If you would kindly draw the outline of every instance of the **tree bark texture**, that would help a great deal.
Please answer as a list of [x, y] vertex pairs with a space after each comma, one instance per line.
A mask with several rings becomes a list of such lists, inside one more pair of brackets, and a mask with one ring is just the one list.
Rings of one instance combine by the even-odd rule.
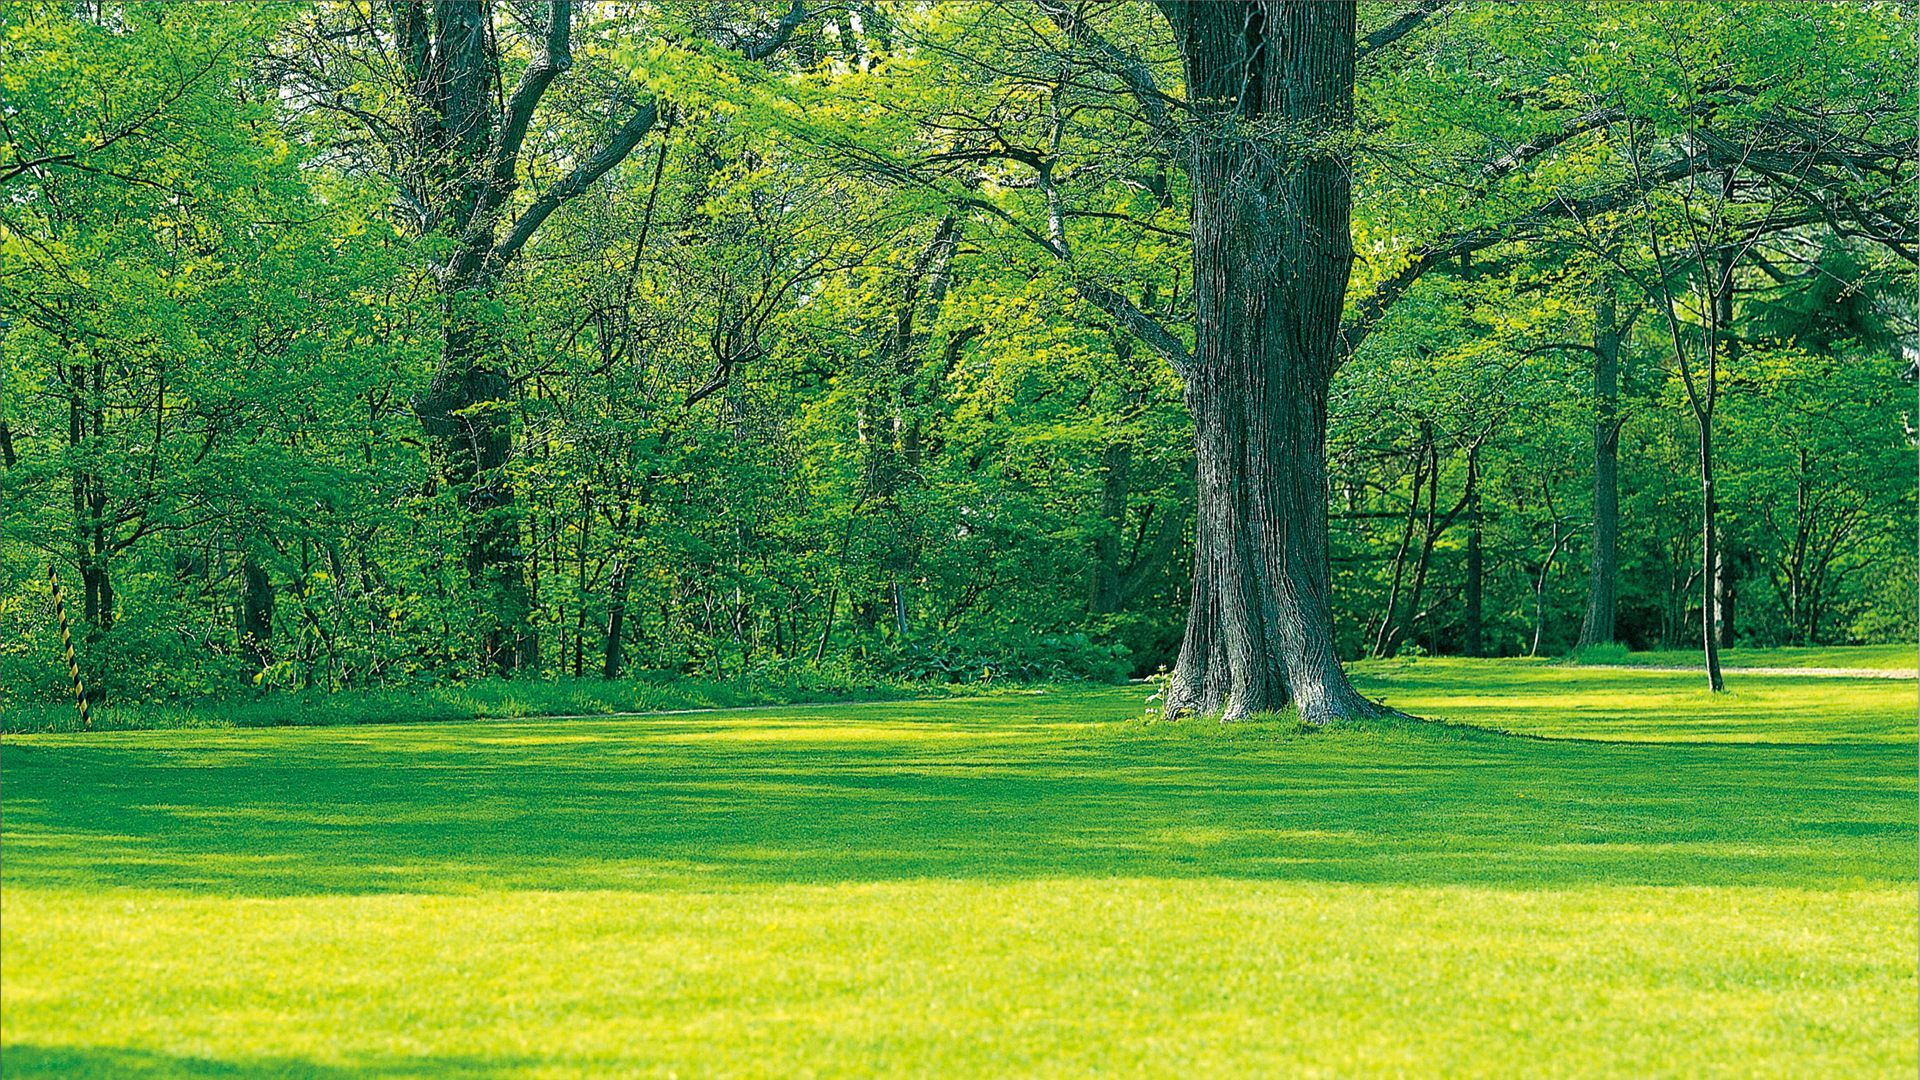
[[1325, 445], [1329, 388], [1339, 353], [1340, 320], [1351, 264], [1349, 150], [1354, 74], [1354, 10], [1339, 0], [1262, 0], [1243, 3], [1162, 3], [1181, 52], [1196, 119], [1189, 137], [1197, 336], [1185, 395], [1194, 420], [1199, 495], [1190, 618], [1165, 705], [1168, 714], [1221, 712], [1227, 720], [1272, 712], [1292, 701], [1306, 723], [1324, 723], [1376, 712], [1347, 681], [1335, 651], [1330, 596]]
[[239, 627], [243, 647], [263, 666], [270, 658], [270, 645], [275, 599], [272, 583], [262, 559], [253, 550], [249, 549], [244, 553], [241, 567], [242, 587]]
[[[412, 79], [416, 170], [439, 216], [439, 227], [454, 239], [455, 249], [439, 272], [443, 337], [441, 359], [429, 388], [412, 402], [424, 431], [435, 441], [437, 461], [463, 512], [465, 564], [485, 664], [505, 675], [538, 663], [530, 619], [533, 607], [521, 550], [518, 509], [505, 469], [512, 450], [508, 373], [492, 323], [496, 276], [489, 264], [498, 207], [515, 184], [518, 151], [495, 154], [495, 92], [500, 62], [489, 46], [491, 5], [440, 0], [430, 13], [416, 0], [395, 4], [395, 21], [402, 62]], [[553, 4], [548, 35], [564, 48], [570, 9]], [[505, 176], [496, 175], [493, 159], [505, 161]], [[516, 118], [508, 114], [503, 129], [512, 129]]]
[[1717, 509], [1713, 453], [1711, 414], [1697, 416], [1699, 474], [1702, 488], [1702, 566], [1706, 570], [1699, 575], [1702, 604], [1702, 643], [1711, 691], [1717, 693], [1725, 690], [1719, 655], [1717, 598], [1718, 574], [1712, 571], [1718, 564]]
[[[521, 151], [546, 90], [571, 66], [571, 0], [547, 0], [542, 36], [511, 92], [503, 94], [499, 50], [493, 34], [494, 4], [472, 0], [396, 0], [391, 0], [393, 44], [409, 105], [407, 163], [400, 181], [424, 211], [423, 226], [452, 240], [445, 262], [438, 268], [445, 338], [439, 367], [428, 390], [412, 403], [466, 514], [466, 560], [486, 663], [503, 674], [539, 663], [531, 622], [534, 600], [521, 547], [515, 494], [505, 470], [513, 445], [508, 402], [511, 385], [496, 325], [495, 292], [500, 276], [558, 207], [589, 189], [627, 157], [654, 130], [662, 115], [658, 100], [639, 101], [592, 151], [574, 154], [570, 168], [512, 217], [507, 213], [520, 182]], [[736, 43], [741, 54], [758, 61], [784, 46], [807, 13], [795, 3], [768, 34]]]
[[492, 292], [489, 283], [477, 281], [444, 297], [444, 343], [440, 366], [427, 392], [413, 401], [425, 431], [437, 441], [442, 472], [463, 509], [466, 574], [476, 605], [477, 628], [488, 666], [502, 675], [537, 665], [539, 655], [529, 621], [533, 608], [521, 544], [519, 508], [506, 470], [513, 447], [508, 404], [511, 388], [491, 320]]
[[1465, 598], [1464, 653], [1469, 656], [1480, 656], [1485, 652], [1484, 612], [1485, 555], [1484, 551], [1483, 520], [1477, 483], [1477, 458], [1469, 456], [1468, 506], [1468, 534], [1465, 558]]

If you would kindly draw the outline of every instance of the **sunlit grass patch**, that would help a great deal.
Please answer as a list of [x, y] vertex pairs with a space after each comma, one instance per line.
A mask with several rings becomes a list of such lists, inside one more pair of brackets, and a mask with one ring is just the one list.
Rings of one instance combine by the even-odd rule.
[[[1754, 667], [1856, 669], [1913, 671], [1920, 667], [1920, 651], [1912, 644], [1891, 645], [1760, 648], [1733, 648], [1722, 650], [1720, 656], [1723, 666], [1730, 668]], [[1601, 646], [1578, 651], [1574, 656], [1579, 663], [1644, 666], [1705, 667], [1701, 649], [1652, 650], [1633, 652], [1619, 646]]]
[[1714, 694], [1704, 685], [1704, 676], [1686, 672], [1653, 672], [1619, 668], [1577, 668], [1542, 662], [1420, 658], [1356, 664], [1355, 676], [1363, 690], [1409, 712], [1530, 735], [1639, 741], [1780, 742], [1913, 742], [1916, 736], [1916, 687], [1901, 680], [1800, 677], [1729, 672], [1726, 693]]
[[1188, 1073], [1218, 1075], [1381, 1072], [1528, 1073], [1547, 1061], [1596, 1074], [1896, 1075], [1916, 1068], [1915, 749], [1910, 685], [1744, 678], [1730, 696], [1704, 696], [1686, 675], [1425, 659], [1361, 667], [1365, 689], [1413, 713], [1528, 733], [1399, 721], [1312, 732], [1282, 722], [1145, 722], [1148, 687], [639, 718], [14, 736], [5, 741], [0, 1040], [8, 1076], [483, 1076]]

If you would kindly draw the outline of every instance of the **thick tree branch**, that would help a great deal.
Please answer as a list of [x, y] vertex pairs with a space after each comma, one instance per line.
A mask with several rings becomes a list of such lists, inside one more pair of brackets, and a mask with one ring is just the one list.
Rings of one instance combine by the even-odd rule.
[[1184, 108], [1184, 102], [1160, 92], [1151, 70], [1145, 62], [1108, 41], [1088, 24], [1079, 11], [1062, 0], [1040, 0], [1039, 7], [1073, 42], [1084, 47], [1102, 62], [1103, 66], [1119, 79], [1139, 104], [1150, 130], [1162, 140], [1171, 143], [1178, 139], [1180, 132], [1168, 105]]
[[1342, 329], [1342, 361], [1353, 354], [1386, 312], [1427, 270], [1448, 260], [1502, 243], [1525, 238], [1553, 221], [1579, 220], [1621, 209], [1638, 201], [1646, 191], [1715, 168], [1715, 160], [1706, 155], [1688, 155], [1671, 161], [1617, 186], [1582, 199], [1559, 197], [1540, 204], [1514, 221], [1445, 235], [1416, 250], [1409, 262], [1375, 286], [1356, 306], [1353, 316]]
[[508, 101], [502, 119], [492, 167], [496, 204], [513, 187], [518, 157], [534, 112], [547, 89], [557, 77], [571, 67], [572, 61], [570, 48], [571, 0], [551, 0], [545, 46], [541, 55], [528, 65]]
[[[658, 100], [650, 100], [641, 105], [599, 150], [537, 199], [517, 218], [507, 237], [488, 253], [487, 264], [496, 270], [512, 260], [549, 216], [567, 201], [579, 195], [627, 157], [659, 123], [662, 109]], [[496, 187], [503, 197], [512, 190], [511, 172], [532, 111], [551, 80], [570, 65], [569, 34], [570, 4], [565, 0], [552, 0], [546, 55], [528, 70], [509, 105], [508, 124], [513, 124], [516, 106], [524, 100], [525, 116], [519, 117], [518, 129], [510, 134], [503, 128], [501, 147], [503, 155], [510, 145], [513, 155], [496, 160]], [[809, 14], [801, 0], [793, 0], [788, 11], [765, 35], [736, 45], [741, 54], [752, 61], [764, 60], [782, 48]], [[503, 165], [509, 175], [504, 184], [498, 179]]]
[[414, 105], [438, 114], [443, 107], [434, 91], [433, 53], [426, 12], [423, 0], [396, 0], [392, 6], [393, 32], [402, 69], [407, 77], [408, 89], [415, 98]]
[[487, 180], [476, 193], [473, 211], [462, 234], [460, 254], [454, 260], [452, 271], [457, 274], [469, 273], [486, 265], [501, 265], [507, 260], [492, 248], [499, 211], [518, 187], [519, 155], [536, 108], [553, 81], [571, 66], [570, 38], [571, 0], [551, 0], [548, 13], [548, 26], [541, 54], [529, 63], [502, 112], [489, 163]]
[[1072, 288], [1085, 299], [1103, 311], [1165, 361], [1184, 379], [1192, 370], [1192, 357], [1184, 343], [1165, 326], [1114, 289], [1083, 274], [1074, 262], [1064, 231], [1064, 218], [1049, 169], [1042, 169], [1039, 182], [1048, 199], [1048, 232], [1043, 234], [1024, 224], [1003, 208], [989, 201], [970, 197], [957, 200], [957, 205], [979, 209], [1001, 219], [1067, 267]]
[[767, 33], [755, 39], [740, 42], [735, 46], [746, 59], [757, 61], [770, 57], [787, 43], [800, 25], [805, 21], [809, 13], [801, 0], [792, 0], [789, 9]]
[[1480, 170], [1485, 180], [1498, 180], [1536, 158], [1583, 134], [1604, 128], [1627, 118], [1624, 110], [1613, 107], [1604, 107], [1590, 112], [1563, 126], [1560, 130], [1539, 135], [1515, 147]]
[[511, 261], [549, 216], [565, 202], [580, 194], [626, 158], [639, 143], [651, 132], [659, 121], [660, 111], [657, 101], [648, 101], [636, 110], [599, 151], [542, 194], [519, 216], [508, 235], [491, 253], [490, 264], [497, 268]]
[[1356, 65], [1373, 53], [1401, 39], [1422, 25], [1446, 4], [1448, 0], [1422, 0], [1417, 6], [1364, 38], [1358, 43], [1355, 52]]
[[1192, 371], [1192, 357], [1185, 344], [1162, 324], [1112, 288], [1075, 273], [1072, 277], [1072, 287], [1086, 300], [1099, 308], [1171, 366], [1177, 375], [1186, 378]]

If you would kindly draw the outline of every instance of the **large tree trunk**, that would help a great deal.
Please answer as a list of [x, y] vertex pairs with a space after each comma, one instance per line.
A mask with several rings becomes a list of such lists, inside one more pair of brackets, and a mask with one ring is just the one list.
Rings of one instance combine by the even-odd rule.
[[270, 658], [269, 643], [271, 638], [275, 601], [274, 589], [264, 563], [257, 553], [250, 547], [244, 551], [241, 569], [242, 585], [239, 626], [242, 645], [258, 664], [265, 665]]
[[1618, 537], [1619, 523], [1618, 494], [1618, 365], [1621, 337], [1617, 324], [1613, 296], [1604, 294], [1596, 308], [1594, 342], [1594, 473], [1592, 507], [1592, 535], [1588, 600], [1578, 640], [1580, 647], [1614, 642], [1617, 622]]
[[[522, 557], [515, 495], [505, 471], [512, 447], [508, 377], [494, 324], [495, 274], [493, 244], [499, 204], [516, 185], [517, 144], [513, 153], [495, 157], [495, 107], [500, 69], [492, 38], [491, 4], [444, 2], [432, 4], [431, 21], [423, 4], [408, 1], [394, 5], [396, 39], [413, 86], [415, 161], [453, 247], [439, 273], [443, 324], [442, 356], [430, 387], [411, 404], [434, 444], [439, 465], [462, 508], [466, 567], [476, 631], [487, 667], [504, 675], [538, 664], [531, 624], [532, 602]], [[555, 4], [551, 34], [563, 53], [570, 9]], [[526, 118], [507, 115], [501, 128], [520, 130]], [[539, 80], [527, 108], [547, 83]], [[552, 62], [537, 70], [557, 74]]]
[[602, 677], [610, 680], [619, 677], [623, 663], [622, 644], [630, 588], [628, 564], [623, 556], [616, 562], [609, 590], [608, 611], [605, 627], [602, 667]]
[[[660, 101], [643, 98], [591, 153], [575, 152], [572, 164], [515, 215], [507, 216], [511, 197], [519, 189], [522, 146], [548, 88], [572, 65], [570, 0], [549, 0], [534, 53], [509, 94], [501, 79], [501, 44], [495, 32], [496, 4], [482, 0], [435, 0], [391, 0], [391, 41], [408, 108], [407, 151], [401, 184], [425, 212], [423, 223], [453, 242], [439, 273], [446, 321], [442, 360], [429, 391], [413, 402], [466, 512], [466, 560], [486, 662], [503, 674], [539, 665], [530, 619], [535, 603], [522, 556], [515, 496], [504, 470], [512, 448], [512, 431], [505, 405], [509, 383], [491, 312], [497, 278], [559, 207], [588, 189], [626, 158], [653, 131], [661, 116]], [[768, 33], [735, 40], [739, 54], [761, 61], [785, 46], [808, 13], [797, 1]], [[511, 17], [527, 26], [530, 5], [515, 4]]]
[[506, 469], [512, 449], [508, 376], [501, 363], [497, 339], [490, 324], [491, 290], [484, 279], [472, 279], [448, 287], [444, 310], [445, 328], [441, 364], [427, 393], [415, 399], [414, 408], [424, 428], [440, 445], [442, 470], [465, 514], [465, 569], [475, 605], [477, 630], [487, 666], [503, 675], [538, 666], [538, 653], [530, 622], [532, 603], [522, 557], [518, 508]]
[[1168, 691], [1167, 713], [1222, 711], [1228, 720], [1276, 710], [1291, 700], [1308, 723], [1323, 723], [1377, 712], [1349, 684], [1335, 654], [1330, 596], [1325, 445], [1328, 398], [1351, 259], [1349, 159], [1343, 140], [1352, 118], [1354, 10], [1342, 0], [1265, 0], [1249, 3], [1163, 3], [1178, 40], [1198, 121], [1190, 142], [1197, 340], [1186, 395], [1195, 426], [1199, 502], [1192, 602], [1182, 653]]

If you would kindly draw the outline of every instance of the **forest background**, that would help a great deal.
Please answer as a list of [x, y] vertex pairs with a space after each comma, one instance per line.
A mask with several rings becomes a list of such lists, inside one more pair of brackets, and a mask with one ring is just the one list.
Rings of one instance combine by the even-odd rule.
[[[49, 564], [67, 589], [82, 675], [104, 701], [176, 701], [538, 677], [711, 679], [790, 687], [1146, 676], [1176, 663], [1192, 590], [1197, 503], [1192, 422], [1177, 366], [1195, 322], [1191, 179], [1173, 132], [1192, 110], [1168, 25], [1129, 3], [6, 4], [0, 18], [0, 706], [57, 703], [70, 692], [49, 592]], [[1646, 5], [1360, 4], [1352, 138], [1332, 148], [1353, 183], [1353, 272], [1326, 433], [1334, 646], [1342, 656], [1606, 654], [1609, 649], [1911, 642], [1915, 629], [1915, 7], [1911, 3]]]

